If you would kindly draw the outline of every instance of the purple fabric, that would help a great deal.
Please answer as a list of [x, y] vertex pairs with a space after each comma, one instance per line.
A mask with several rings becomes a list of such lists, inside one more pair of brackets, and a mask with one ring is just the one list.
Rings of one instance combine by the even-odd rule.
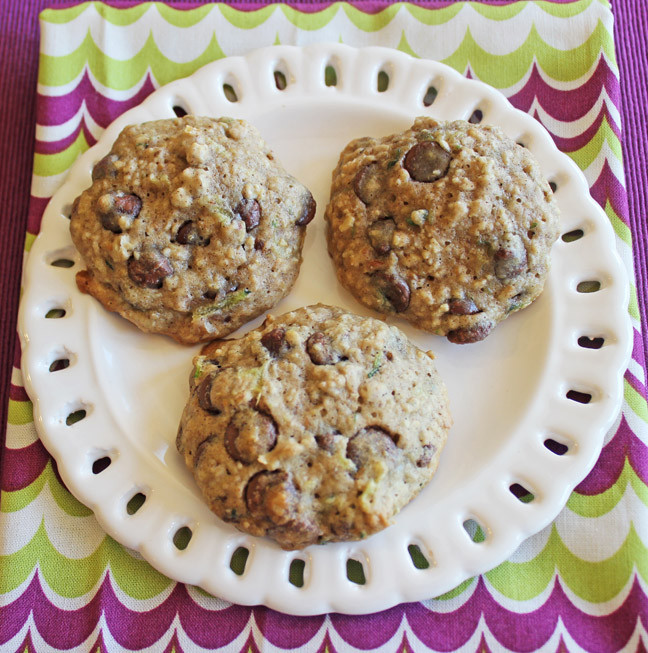
[[622, 124], [624, 135], [622, 141], [628, 197], [630, 224], [634, 239], [634, 259], [638, 298], [640, 308], [644, 351], [648, 351], [648, 320], [645, 308], [648, 301], [648, 235], [646, 231], [646, 221], [648, 217], [648, 173], [648, 130], [646, 123], [648, 108], [648, 47], [646, 43], [648, 32], [648, 4], [634, 0], [613, 0], [612, 7], [615, 18], [614, 34], [620, 73], [622, 104]]

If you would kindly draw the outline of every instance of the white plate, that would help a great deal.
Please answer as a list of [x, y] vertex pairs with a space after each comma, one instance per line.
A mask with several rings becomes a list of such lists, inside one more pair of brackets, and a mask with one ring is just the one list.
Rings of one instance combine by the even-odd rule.
[[[516, 110], [493, 88], [464, 78], [446, 66], [382, 48], [355, 49], [334, 43], [305, 48], [275, 47], [211, 63], [192, 76], [163, 87], [108, 128], [97, 145], [82, 156], [48, 206], [27, 265], [20, 317], [25, 383], [33, 402], [36, 426], [71, 492], [94, 511], [105, 531], [126, 546], [138, 550], [155, 567], [175, 580], [197, 585], [234, 603], [266, 605], [293, 614], [369, 613], [403, 602], [431, 598], [504, 561], [524, 538], [540, 530], [558, 514], [572, 490], [593, 465], [622, 404], [622, 375], [630, 356], [631, 328], [627, 314], [628, 282], [614, 246], [614, 234], [604, 213], [590, 197], [583, 175], [534, 119]], [[341, 149], [352, 137], [389, 134], [407, 128], [418, 114], [445, 119], [468, 118], [479, 108], [486, 123], [496, 124], [535, 153], [547, 178], [556, 183], [564, 233], [580, 229], [584, 236], [572, 242], [557, 241], [552, 253], [552, 270], [544, 293], [531, 307], [503, 322], [485, 342], [459, 347], [394, 320], [419, 346], [436, 351], [439, 371], [447, 383], [455, 422], [436, 477], [387, 530], [362, 542], [313, 546], [300, 553], [284, 552], [268, 540], [247, 536], [220, 522], [204, 505], [174, 446], [178, 421], [188, 393], [187, 380], [195, 348], [185, 348], [164, 337], [145, 335], [77, 290], [73, 278], [81, 263], [68, 234], [69, 203], [89, 184], [92, 164], [106, 154], [123, 125], [174, 116], [174, 105], [196, 114], [241, 116], [255, 124], [288, 170], [311, 189], [318, 203], [317, 219], [308, 227], [302, 271], [293, 292], [273, 311], [277, 314], [319, 301], [367, 314], [338, 284], [326, 252], [322, 214], [328, 198], [330, 175]], [[362, 563], [367, 583], [358, 586], [346, 577], [349, 557]], [[243, 576], [230, 570], [231, 555], [240, 546], [250, 551]], [[303, 588], [289, 583], [289, 567], [296, 557], [305, 562]], [[427, 569], [416, 568], [407, 549], [414, 543], [431, 563]], [[174, 534], [184, 526], [192, 530], [192, 539], [184, 551], [174, 545]], [[470, 519], [481, 525], [486, 540], [475, 543], [463, 527]], [[519, 501], [508, 488], [517, 482], [535, 496], [529, 504]], [[139, 492], [147, 496], [143, 507], [130, 516], [127, 502]], [[605, 338], [597, 350], [578, 345], [579, 336]], [[579, 282], [599, 280], [599, 292], [577, 292]], [[587, 405], [566, 397], [570, 389], [592, 395]], [[324, 85], [327, 64], [337, 71], [337, 86]], [[390, 76], [387, 91], [377, 91], [377, 76], [382, 70]], [[563, 456], [551, 451], [545, 443], [549, 439], [569, 447]], [[277, 69], [284, 73], [288, 87], [279, 91], [273, 74]], [[57, 359], [70, 359], [68, 368], [50, 372], [50, 365]], [[439, 93], [430, 107], [423, 100], [431, 84]], [[67, 426], [67, 416], [81, 409], [86, 418]], [[106, 457], [112, 464], [93, 474], [93, 463]], [[71, 269], [51, 265], [60, 257], [75, 261]], [[62, 319], [45, 318], [53, 307], [67, 311]], [[233, 87], [239, 100], [229, 102], [222, 85]]]

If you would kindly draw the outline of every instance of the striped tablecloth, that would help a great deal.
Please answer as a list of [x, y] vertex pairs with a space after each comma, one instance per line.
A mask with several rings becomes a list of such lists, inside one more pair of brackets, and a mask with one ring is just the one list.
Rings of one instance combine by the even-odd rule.
[[11, 382], [7, 432], [0, 477], [0, 651], [102, 650], [188, 651], [221, 648], [228, 651], [478, 650], [505, 651], [591, 651], [646, 650], [648, 551], [648, 435], [642, 335], [632, 261], [642, 260], [643, 240], [634, 245], [623, 171], [621, 85], [614, 44], [612, 11], [606, 0], [577, 0], [573, 2], [526, 2], [385, 4], [380, 2], [267, 4], [262, 3], [105, 5], [90, 3], [42, 12], [33, 178], [25, 247], [28, 252], [45, 206], [78, 155], [92, 145], [112, 120], [162, 84], [190, 74], [209, 61], [266, 45], [340, 41], [354, 46], [383, 45], [442, 62], [500, 89], [515, 106], [534, 115], [549, 130], [558, 146], [583, 169], [594, 197], [604, 209], [616, 233], [616, 244], [633, 282], [629, 310], [635, 328], [634, 355], [625, 376], [625, 400], [619, 425], [609, 434], [597, 467], [578, 487], [555, 522], [525, 542], [509, 561], [443, 596], [365, 616], [288, 617], [265, 608], [235, 606], [168, 579], [103, 533], [91, 512], [69, 494], [56, 474], [56, 467], [36, 436], [30, 403], [22, 387], [17, 350]]

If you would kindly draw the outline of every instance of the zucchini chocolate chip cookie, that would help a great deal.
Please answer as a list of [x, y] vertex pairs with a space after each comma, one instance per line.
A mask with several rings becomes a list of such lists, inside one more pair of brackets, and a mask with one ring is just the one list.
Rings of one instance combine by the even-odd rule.
[[242, 120], [189, 116], [126, 127], [119, 136], [110, 153], [94, 166], [91, 185], [74, 203], [71, 219], [71, 236], [88, 268], [77, 275], [78, 288], [96, 297], [107, 309], [118, 312], [145, 332], [164, 333], [183, 343], [193, 343], [226, 335], [275, 304], [288, 293], [299, 272], [305, 227], [314, 217], [316, 205], [310, 192], [279, 165], [255, 128]]
[[364, 305], [384, 313], [396, 313], [426, 331], [446, 336], [453, 343], [471, 343], [484, 339], [498, 323], [512, 313], [527, 306], [541, 294], [548, 271], [550, 249], [558, 234], [559, 213], [550, 187], [529, 151], [513, 142], [497, 127], [474, 125], [464, 121], [442, 123], [430, 118], [418, 118], [408, 131], [383, 138], [360, 138], [347, 145], [333, 174], [330, 202], [326, 211], [328, 248], [341, 283]]
[[265, 323], [239, 340], [221, 340], [208, 344], [194, 361], [190, 396], [179, 426], [177, 445], [211, 509], [223, 520], [231, 523], [244, 532], [272, 537], [285, 549], [298, 549], [314, 543], [361, 539], [388, 526], [395, 514], [428, 483], [435, 471], [451, 423], [446, 392], [430, 356], [412, 345], [400, 330], [377, 319], [356, 316], [339, 308], [317, 305], [296, 310], [275, 319], [268, 317]]

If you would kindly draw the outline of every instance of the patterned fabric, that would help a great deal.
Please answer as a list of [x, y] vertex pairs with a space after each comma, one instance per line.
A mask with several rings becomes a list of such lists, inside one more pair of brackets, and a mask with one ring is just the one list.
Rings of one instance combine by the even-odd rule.
[[[221, 648], [228, 651], [352, 651], [357, 650], [420, 651], [591, 651], [646, 650], [648, 555], [648, 437], [643, 348], [634, 283], [629, 308], [635, 331], [633, 357], [626, 375], [623, 411], [593, 471], [578, 487], [555, 522], [525, 542], [508, 562], [440, 597], [365, 616], [289, 617], [267, 609], [235, 606], [162, 576], [139, 557], [104, 534], [91, 512], [68, 494], [34, 430], [31, 405], [23, 389], [16, 350], [0, 496], [0, 651], [102, 650], [192, 651]], [[190, 74], [209, 61], [265, 45], [339, 41], [355, 46], [383, 45], [442, 62], [500, 89], [518, 107], [542, 121], [557, 143], [584, 171], [595, 199], [601, 204], [615, 229], [616, 245], [633, 280], [632, 251], [621, 150], [619, 77], [614, 51], [611, 10], [606, 0], [580, 0], [562, 3], [537, 1], [507, 4], [447, 3], [392, 4], [377, 12], [373, 3], [306, 5], [307, 10], [279, 4], [200, 5], [183, 11], [153, 2], [118, 10], [94, 3], [43, 12], [34, 172], [26, 251], [34, 240], [45, 205], [78, 155], [92, 145], [112, 119], [140, 102], [159, 85]]]

